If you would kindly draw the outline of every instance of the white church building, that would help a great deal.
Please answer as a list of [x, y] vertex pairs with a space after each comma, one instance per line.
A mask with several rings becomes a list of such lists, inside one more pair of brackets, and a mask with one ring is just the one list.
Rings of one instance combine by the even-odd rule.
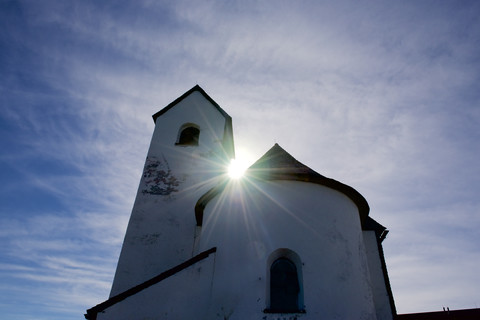
[[286, 320], [301, 319], [393, 319], [396, 315], [381, 244], [388, 231], [369, 216], [369, 205], [363, 196], [350, 186], [323, 176], [299, 162], [277, 144], [250, 167], [241, 179], [230, 179], [226, 173], [226, 167], [235, 156], [231, 118], [198, 84], [152, 117], [155, 127], [118, 263], [109, 299], [86, 311], [85, 319], [230, 319]]

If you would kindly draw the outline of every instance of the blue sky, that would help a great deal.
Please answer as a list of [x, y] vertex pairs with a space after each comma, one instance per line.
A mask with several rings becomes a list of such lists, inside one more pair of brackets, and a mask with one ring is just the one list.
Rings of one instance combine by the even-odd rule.
[[153, 128], [151, 116], [197, 83], [232, 116], [237, 153], [253, 162], [276, 142], [302, 162], [322, 174], [352, 186], [365, 196], [371, 207], [371, 216], [391, 230], [383, 246], [398, 313], [480, 307], [478, 284], [480, 280], [480, 168], [480, 1], [181, 1], [0, 1], [0, 181], [0, 311], [8, 319], [82, 319], [84, 311], [107, 298]]

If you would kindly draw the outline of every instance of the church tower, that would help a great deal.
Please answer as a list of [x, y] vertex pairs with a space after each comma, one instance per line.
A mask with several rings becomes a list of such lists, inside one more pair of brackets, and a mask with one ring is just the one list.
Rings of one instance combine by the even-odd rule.
[[196, 228], [196, 224], [194, 208], [199, 197], [204, 194], [224, 177], [224, 173], [230, 161], [234, 156], [234, 149], [231, 117], [197, 85], [153, 116], [155, 127], [133, 209], [131, 215], [119, 260], [110, 296], [114, 296], [130, 288], [151, 278], [159, 273], [175, 266], [192, 257]]

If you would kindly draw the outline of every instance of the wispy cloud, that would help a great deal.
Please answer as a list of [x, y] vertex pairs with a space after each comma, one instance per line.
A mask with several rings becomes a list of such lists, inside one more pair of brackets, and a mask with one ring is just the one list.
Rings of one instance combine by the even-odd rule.
[[[86, 306], [92, 306], [106, 299], [113, 277], [112, 272], [116, 263], [122, 239], [117, 235], [124, 233], [128, 214], [85, 213], [80, 212], [72, 216], [58, 215], [38, 215], [22, 219], [22, 225], [19, 229], [18, 220], [7, 221], [2, 219], [2, 227], [0, 231], [0, 238], [4, 246], [1, 251], [6, 262], [0, 265], [0, 277], [5, 285], [3, 292], [10, 292], [9, 297], [5, 296], [4, 301], [14, 304], [18, 301], [28, 305], [32, 300], [41, 305], [40, 310], [49, 314], [51, 318], [61, 318], [67, 315], [81, 315]], [[20, 314], [18, 310], [11, 309], [6, 313], [12, 317]], [[8, 285], [14, 281], [15, 286]]]

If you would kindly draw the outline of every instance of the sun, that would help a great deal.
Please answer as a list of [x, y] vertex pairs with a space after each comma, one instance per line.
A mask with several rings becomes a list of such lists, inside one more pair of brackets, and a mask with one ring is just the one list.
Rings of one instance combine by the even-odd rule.
[[230, 178], [234, 179], [238, 179], [242, 177], [247, 168], [248, 168], [249, 164], [246, 160], [242, 160], [241, 158], [236, 158], [238, 159], [232, 159], [229, 166], [228, 167], [228, 174]]
[[243, 176], [245, 172], [255, 161], [255, 157], [249, 149], [241, 146], [237, 146], [235, 152], [235, 159], [232, 159], [227, 169], [228, 176], [232, 179], [239, 179]]

